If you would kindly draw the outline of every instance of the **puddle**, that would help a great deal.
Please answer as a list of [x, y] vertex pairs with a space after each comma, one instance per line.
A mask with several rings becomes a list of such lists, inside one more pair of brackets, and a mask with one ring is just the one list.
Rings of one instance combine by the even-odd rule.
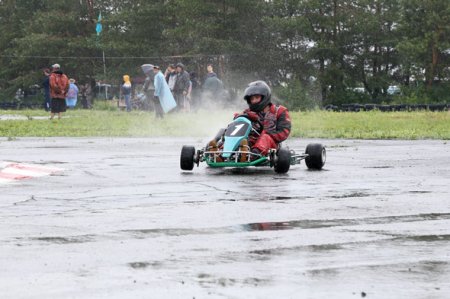
[[259, 231], [272, 231], [292, 229], [311, 229], [332, 227], [347, 226], [361, 225], [382, 224], [404, 222], [411, 222], [429, 220], [446, 220], [450, 219], [450, 213], [431, 213], [429, 214], [406, 215], [394, 216], [377, 217], [354, 219], [306, 220], [297, 220], [274, 222], [266, 222], [250, 223], [231, 226], [213, 228], [181, 229], [183, 228], [161, 229], [148, 229], [124, 230], [119, 232], [133, 235], [137, 238], [145, 238], [150, 235], [162, 235], [173, 236], [196, 235], [221, 234], [244, 232]]
[[145, 269], [149, 267], [156, 268], [158, 268], [162, 266], [162, 263], [158, 261], [153, 261], [155, 262], [134, 262], [128, 263], [128, 267], [129, 266], [134, 269]]
[[252, 201], [256, 201], [260, 202], [267, 201], [282, 201], [297, 200], [301, 200], [310, 199], [314, 197], [306, 196], [266, 196], [268, 197], [254, 198], [250, 198], [232, 199], [234, 198], [228, 199], [218, 199], [218, 201], [229, 201], [233, 202], [237, 201], [241, 202]]
[[43, 241], [55, 244], [69, 244], [84, 243], [93, 241], [91, 236], [78, 236], [76, 237], [43, 237], [31, 238], [32, 240]]
[[28, 149], [60, 149], [75, 148], [72, 146], [66, 146], [60, 145], [62, 146], [57, 145], [53, 145], [51, 146], [38, 146], [28, 147]]
[[263, 255], [270, 255], [274, 254], [274, 250], [270, 249], [262, 249], [260, 250], [255, 250], [249, 251], [250, 254]]
[[[252, 250], [248, 251], [250, 258], [261, 261], [267, 260], [273, 258], [270, 256], [278, 256], [286, 254], [288, 252], [294, 252], [307, 251], [316, 253], [321, 254], [326, 251], [326, 254], [330, 254], [331, 251], [336, 251], [344, 249], [344, 246], [341, 244], [323, 244], [321, 245], [311, 245], [288, 247], [281, 247], [266, 249], [260, 249]], [[240, 260], [239, 258], [235, 260]], [[242, 258], [246, 259], [247, 257]]]
[[401, 239], [406, 240], [404, 239], [415, 241], [424, 242], [428, 242], [447, 241], [445, 242], [450, 241], [450, 235], [420, 235], [416, 236], [411, 236], [401, 237]]
[[68, 164], [68, 162], [60, 161], [48, 161], [44, 162], [37, 162], [35, 163], [41, 165], [54, 164]]
[[216, 278], [209, 274], [204, 273], [200, 273], [197, 277], [201, 286], [206, 287], [210, 287], [214, 285], [218, 285], [222, 287], [227, 287], [235, 285], [246, 285], [257, 286], [261, 284], [267, 284], [271, 281], [264, 279], [253, 277], [249, 277], [240, 279], [234, 278], [226, 278], [222, 277]]
[[362, 168], [371, 169], [387, 169], [394, 168], [394, 166], [374, 166], [372, 167], [364, 167]]
[[311, 251], [323, 251], [340, 250], [344, 247], [338, 244], [324, 244], [322, 245], [311, 245], [307, 247], [311, 249]]
[[150, 264], [147, 262], [133, 262], [128, 264], [131, 268], [136, 269], [143, 269], [147, 268]]
[[352, 193], [342, 195], [338, 195], [330, 196], [332, 198], [336, 198], [338, 199], [345, 198], [364, 197], [368, 197], [372, 195], [367, 193], [361, 192], [354, 192]]
[[417, 194], [423, 194], [432, 193], [432, 191], [423, 191], [416, 190], [412, 191], [408, 191], [408, 193]]
[[281, 230], [290, 229], [294, 227], [292, 222], [267, 222], [265, 223], [254, 223], [246, 224], [242, 225], [243, 230], [248, 231], [268, 231]]

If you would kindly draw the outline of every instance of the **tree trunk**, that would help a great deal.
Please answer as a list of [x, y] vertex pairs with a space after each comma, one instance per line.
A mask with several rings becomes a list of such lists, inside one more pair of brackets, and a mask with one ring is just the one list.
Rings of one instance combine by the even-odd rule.
[[325, 68], [324, 59], [322, 56], [321, 58], [319, 58], [319, 80], [321, 88], [321, 98], [322, 104], [327, 102], [327, 87], [325, 82], [324, 81]]
[[86, 0], [86, 4], [88, 9], [89, 19], [91, 23], [95, 23], [95, 19], [94, 6], [94, 0]]
[[431, 63], [429, 68], [429, 72], [427, 75], [427, 87], [430, 88], [432, 87], [434, 79], [436, 75], [438, 67], [440, 55], [440, 52], [438, 48], [438, 44], [441, 37], [443, 33], [443, 29], [441, 28], [437, 28], [437, 30], [433, 35], [431, 42]]
[[432, 48], [431, 52], [432, 56], [432, 60], [430, 66], [430, 68], [428, 76], [428, 82], [427, 87], [430, 88], [432, 87], [436, 71], [439, 60], [439, 51], [437, 47], [435, 42], [433, 40], [432, 44]]

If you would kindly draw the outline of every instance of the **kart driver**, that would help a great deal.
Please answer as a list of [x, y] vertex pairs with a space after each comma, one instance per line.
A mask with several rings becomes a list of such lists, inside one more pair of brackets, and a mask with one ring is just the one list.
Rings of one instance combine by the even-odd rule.
[[[245, 110], [240, 114], [235, 114], [235, 118], [241, 116], [246, 116], [251, 120], [254, 128], [249, 136], [248, 142], [245, 138], [240, 144], [239, 151], [246, 152], [250, 149], [255, 154], [266, 155], [271, 148], [277, 148], [279, 144], [288, 138], [291, 128], [291, 120], [287, 108], [281, 105], [274, 105], [271, 101], [271, 88], [263, 81], [256, 81], [249, 83], [245, 91], [244, 98], [249, 106], [249, 108]], [[241, 154], [240, 161], [243, 162], [248, 161], [247, 153]], [[212, 151], [217, 150], [217, 145], [209, 143]], [[251, 154], [251, 160], [259, 157]]]
[[262, 125], [262, 128], [257, 128], [261, 132], [259, 136], [256, 134], [250, 134], [248, 142], [252, 152], [256, 154], [267, 155], [269, 148], [277, 148], [279, 144], [288, 138], [291, 128], [291, 120], [287, 108], [281, 105], [275, 105], [271, 103], [271, 88], [263, 81], [254, 81], [249, 84], [245, 91], [244, 98], [249, 106], [243, 113], [245, 115], [254, 123], [256, 127]]

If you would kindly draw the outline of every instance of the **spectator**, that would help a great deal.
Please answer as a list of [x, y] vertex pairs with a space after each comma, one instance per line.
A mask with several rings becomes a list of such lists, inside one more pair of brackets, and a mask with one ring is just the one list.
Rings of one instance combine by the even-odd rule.
[[87, 109], [87, 96], [86, 92], [87, 88], [87, 83], [84, 83], [80, 85], [80, 90], [81, 104], [83, 109]]
[[141, 68], [143, 72], [146, 76], [144, 84], [142, 89], [142, 93], [146, 96], [142, 98], [143, 109], [146, 110], [152, 110], [153, 103], [154, 102], [150, 100], [153, 99], [154, 95], [153, 74], [153, 65], [151, 64], [142, 64]]
[[88, 79], [88, 81], [81, 85], [80, 88], [81, 98], [81, 102], [83, 109], [88, 109], [92, 108], [93, 89], [92, 85], [93, 83], [95, 88], [95, 80]]
[[167, 82], [170, 89], [173, 92], [176, 80], [176, 78], [177, 74], [175, 65], [171, 64], [167, 67], [167, 68], [164, 75], [165, 75], [166, 82]]
[[[153, 66], [154, 78], [154, 85], [155, 89], [154, 94], [154, 98], [155, 110], [156, 118], [163, 118], [165, 112], [167, 112], [174, 108], [175, 108], [175, 102], [172, 95], [164, 76], [160, 70], [160, 66]], [[171, 103], [167, 102], [170, 101]]]
[[75, 83], [75, 79], [71, 78], [69, 81], [69, 89], [66, 98], [66, 106], [71, 109], [75, 108], [75, 107], [77, 103], [77, 99], [79, 91], [79, 90], [76, 84]]
[[189, 104], [187, 96], [189, 91], [190, 83], [190, 78], [189, 73], [185, 70], [185, 66], [181, 63], [178, 63], [176, 67], [177, 73], [177, 75], [175, 84], [174, 89], [174, 94], [177, 105], [181, 110], [185, 111], [189, 111]]
[[15, 98], [18, 102], [22, 102], [24, 98], [25, 95], [23, 90], [20, 88], [16, 91]]
[[89, 80], [89, 87], [91, 87], [87, 89], [87, 100], [89, 108], [92, 108], [94, 104], [94, 98], [96, 85], [96, 81], [95, 78], [90, 77]]
[[189, 93], [189, 101], [191, 104], [191, 108], [197, 109], [200, 105], [200, 83], [197, 74], [194, 72], [190, 72], [190, 77], [191, 85]]
[[208, 64], [207, 69], [207, 75], [202, 87], [203, 89], [204, 96], [216, 100], [218, 97], [221, 102], [224, 94], [224, 89], [222, 81], [218, 78], [216, 74], [213, 70], [212, 64]]
[[211, 64], [207, 64], [207, 74], [206, 76], [207, 78], [212, 77], [217, 77], [217, 75], [213, 70], [213, 65]]
[[185, 112], [189, 112], [191, 108], [192, 99], [191, 95], [192, 91], [192, 81], [189, 81], [189, 85], [187, 95], [186, 93], [185, 99], [184, 106], [185, 104], [184, 110]]
[[126, 109], [127, 112], [130, 112], [132, 108], [131, 105], [131, 100], [132, 86], [131, 84], [129, 75], [124, 75], [123, 78], [124, 83], [123, 84], [121, 87], [121, 93], [124, 99], [125, 99]]
[[46, 68], [43, 72], [45, 77], [42, 83], [42, 85], [44, 89], [44, 99], [45, 97], [44, 108], [46, 112], [50, 111], [51, 102], [50, 91], [50, 86], [49, 77], [51, 72], [50, 69]]
[[66, 101], [65, 101], [67, 93], [69, 89], [69, 81], [66, 75], [62, 71], [59, 64], [53, 64], [52, 67], [52, 72], [49, 79], [50, 84], [51, 106], [51, 112], [50, 119], [53, 119], [55, 114], [58, 114], [58, 119], [61, 119], [62, 113], [66, 111]]

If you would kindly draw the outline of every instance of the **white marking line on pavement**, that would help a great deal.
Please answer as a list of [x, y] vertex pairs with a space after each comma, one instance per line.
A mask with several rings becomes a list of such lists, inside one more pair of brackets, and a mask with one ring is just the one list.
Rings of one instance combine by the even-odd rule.
[[38, 165], [27, 164], [6, 162], [0, 161], [0, 183], [10, 183], [12, 182], [35, 177], [40, 177], [50, 175], [50, 174], [62, 171], [64, 169], [54, 167]]

